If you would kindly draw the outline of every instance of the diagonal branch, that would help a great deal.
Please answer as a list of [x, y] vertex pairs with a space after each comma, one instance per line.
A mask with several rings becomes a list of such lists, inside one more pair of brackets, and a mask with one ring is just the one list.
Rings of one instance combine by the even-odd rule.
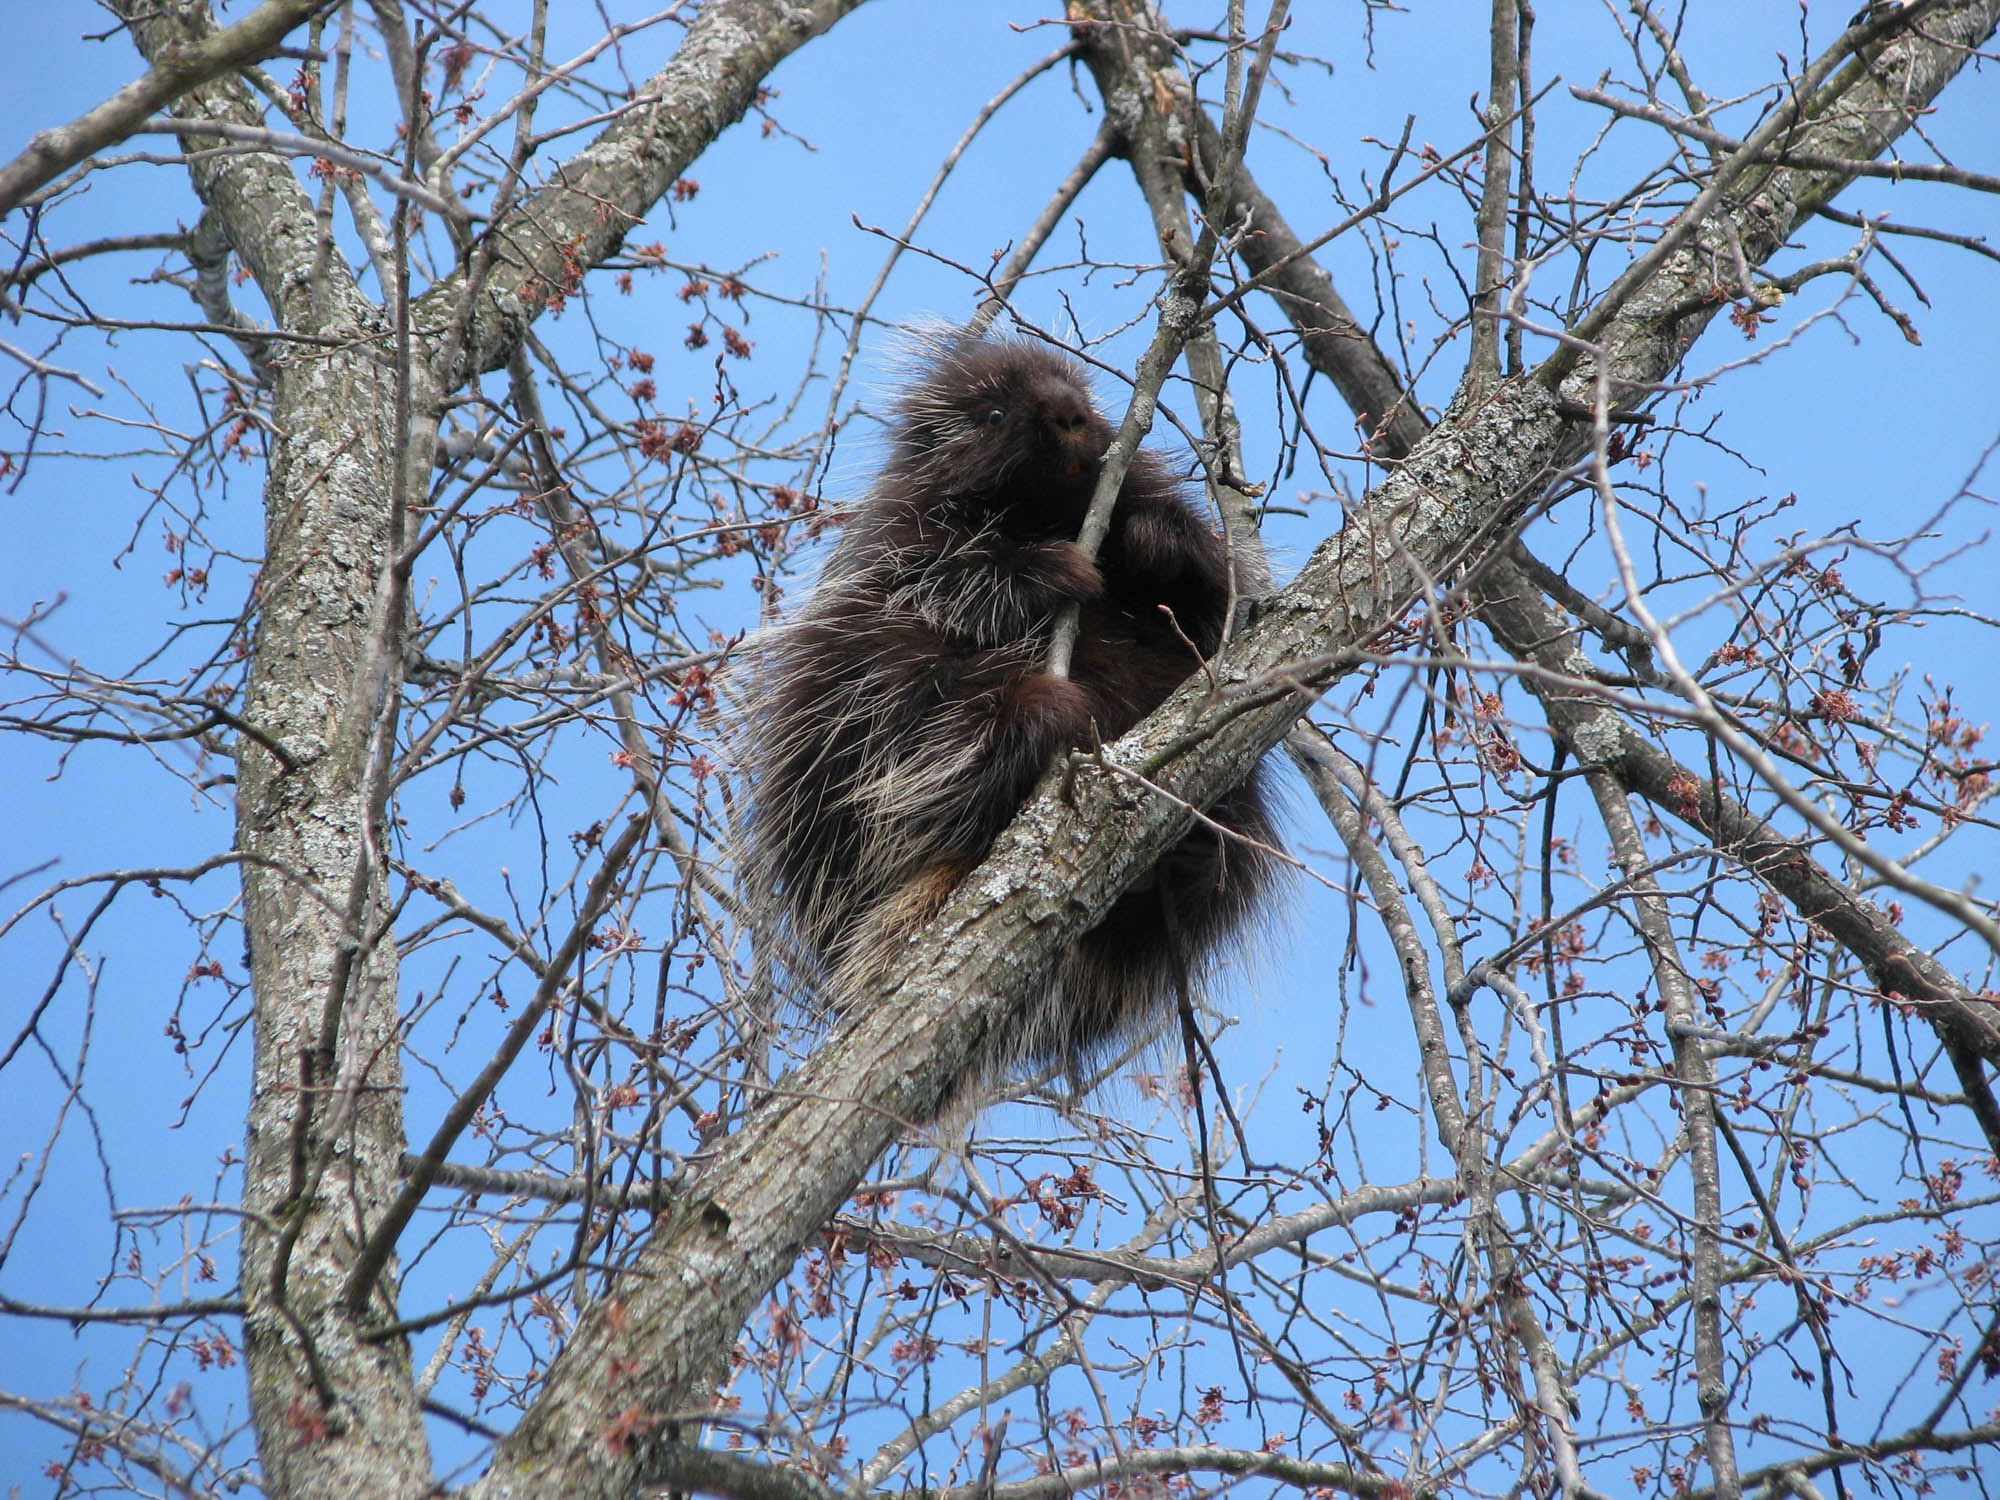
[[[1510, 653], [1545, 670], [1524, 675], [1566, 752], [1585, 765], [1601, 764], [1626, 787], [1735, 855], [1751, 871], [1860, 961], [1883, 994], [1910, 1002], [1937, 1029], [1990, 1144], [2000, 1153], [2000, 1110], [1979, 1063], [2000, 1064], [2000, 1009], [1968, 988], [1924, 949], [1907, 938], [1881, 909], [1831, 873], [1800, 843], [1756, 816], [1723, 789], [1675, 761], [1587, 687], [1593, 667], [1568, 622], [1542, 601], [1529, 573], [1509, 557], [1484, 558], [1476, 594], [1481, 618]], [[1302, 240], [1246, 173], [1237, 180], [1237, 204], [1252, 226], [1238, 250], [1253, 273], [1271, 276], [1270, 293], [1303, 336], [1307, 361], [1334, 381], [1368, 433], [1375, 456], [1397, 460], [1422, 440], [1426, 427], [1389, 360], [1358, 325], [1324, 270], [1300, 249]], [[1886, 141], [1863, 133], [1844, 155], [1814, 155], [1808, 160], [1836, 174], [1879, 152]], [[1204, 152], [1216, 150], [1220, 139], [1211, 125], [1201, 137]], [[1879, 107], [1879, 100], [1854, 99], [1850, 110]], [[1973, 29], [1966, 30], [1966, 47], [1978, 44]]]
[[[594, 1307], [549, 1372], [541, 1394], [469, 1493], [476, 1500], [548, 1494], [622, 1496], [647, 1475], [638, 1443], [609, 1443], [596, 1422], [609, 1399], [622, 1405], [620, 1431], [659, 1434], [706, 1408], [699, 1383], [755, 1306], [909, 1119], [931, 1115], [1017, 997], [1186, 829], [1190, 813], [1237, 783], [1368, 640], [1399, 622], [1422, 577], [1443, 571], [1535, 495], [1577, 445], [1559, 383], [1532, 377], [1501, 384], [1485, 399], [1456, 401], [1441, 423], [1214, 662], [1214, 679], [1195, 679], [1105, 755], [1144, 774], [1171, 795], [1151, 796], [1126, 777], [1081, 771], [1066, 790], [1054, 774], [912, 948], [910, 968], [763, 1102], [653, 1230], [619, 1296]], [[1901, 35], [1875, 57], [1868, 75], [1829, 100], [1811, 130], [1840, 138], [1839, 156], [1872, 156], [1910, 124], [2000, 20], [2000, 0], [1964, 0], [1928, 11], [1924, 36]], [[1669, 258], [1604, 329], [1602, 356], [1622, 381], [1649, 383], [1667, 375], [1714, 311], [1700, 301], [1720, 263], [1690, 247]], [[1784, 168], [1739, 185], [1695, 236], [1735, 234], [1752, 261], [1764, 261], [1846, 179]]]
[[488, 229], [483, 241], [494, 248], [492, 267], [475, 287], [465, 265], [435, 285], [418, 303], [417, 326], [434, 329], [450, 321], [470, 288], [476, 297], [455, 367], [444, 380], [453, 389], [474, 373], [501, 369], [533, 318], [572, 291], [583, 270], [608, 258], [701, 153], [752, 106], [771, 68], [857, 8], [863, 0], [716, 0], [702, 8], [670, 62], [637, 89], [633, 103], [583, 150], [554, 169], [553, 180]]
[[125, 138], [151, 114], [187, 92], [234, 69], [275, 54], [287, 34], [319, 12], [332, 8], [332, 0], [269, 0], [233, 26], [169, 45], [152, 54], [150, 71], [74, 121], [36, 133], [20, 155], [0, 169], [0, 217], [66, 169]]
[[1520, 569], [1504, 560], [1489, 568], [1479, 591], [1480, 618], [1512, 656], [1546, 670], [1523, 674], [1523, 681], [1538, 699], [1558, 744], [1585, 767], [1602, 767], [1624, 786], [1726, 851], [1858, 960], [1883, 995], [1909, 1002], [1940, 1035], [1991, 1145], [2000, 1153], [2000, 1113], [1979, 1063], [2000, 1064], [2000, 1008], [1962, 984], [1942, 963], [1903, 934], [1883, 911], [1826, 870], [1805, 845], [1770, 826], [1714, 781], [1699, 775], [1650, 740], [1592, 689], [1593, 666], [1568, 623], [1542, 600]]

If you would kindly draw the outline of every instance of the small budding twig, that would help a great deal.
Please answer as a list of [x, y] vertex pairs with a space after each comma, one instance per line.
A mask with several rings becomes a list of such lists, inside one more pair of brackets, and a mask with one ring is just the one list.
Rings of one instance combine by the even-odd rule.
[[[1105, 455], [1087, 514], [1077, 537], [1077, 545], [1094, 560], [1110, 528], [1111, 517], [1123, 480], [1139, 447], [1150, 429], [1157, 408], [1159, 390], [1193, 329], [1206, 285], [1207, 260], [1197, 248], [1197, 258], [1178, 275], [1161, 313], [1154, 338], [1135, 372], [1133, 397], [1117, 435]], [[1080, 623], [1080, 604], [1072, 600], [1059, 616], [1050, 648], [1047, 670], [1054, 676], [1067, 679]], [[1204, 233], [1204, 243], [1213, 237]]]
[[[1077, 543], [1093, 561], [1108, 532], [1118, 492], [1140, 443], [1150, 430], [1162, 384], [1185, 346], [1203, 327], [1202, 310], [1210, 289], [1209, 272], [1221, 242], [1213, 222], [1206, 221], [1190, 253], [1179, 254], [1180, 234], [1168, 236], [1166, 251], [1178, 262], [1153, 339], [1135, 372], [1133, 396], [1115, 439], [1107, 451]], [[1229, 59], [1223, 128], [1224, 147], [1215, 178], [1222, 192], [1217, 200], [1226, 204], [1240, 164], [1263, 82], [1288, 9], [1288, 0], [1274, 0], [1246, 81], [1242, 66], [1240, 5], [1232, 5], [1232, 47]], [[1047, 668], [1052, 676], [1068, 678], [1080, 622], [1080, 603], [1072, 602], [1059, 614], [1050, 648]]]

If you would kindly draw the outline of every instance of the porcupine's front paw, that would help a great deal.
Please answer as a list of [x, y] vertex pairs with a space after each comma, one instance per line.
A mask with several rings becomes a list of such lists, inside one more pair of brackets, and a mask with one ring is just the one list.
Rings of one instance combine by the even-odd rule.
[[1004, 713], [1012, 727], [1031, 726], [1036, 730], [1030, 737], [1050, 747], [1082, 743], [1088, 738], [1095, 711], [1095, 702], [1089, 690], [1072, 679], [1043, 672], [1023, 676], [1010, 687]]
[[1157, 507], [1137, 510], [1126, 519], [1122, 534], [1123, 552], [1135, 572], [1160, 582], [1175, 582], [1191, 569], [1199, 571], [1204, 560], [1204, 538], [1196, 534], [1183, 514]]
[[1075, 541], [1059, 540], [1038, 544], [1028, 555], [1025, 572], [1058, 599], [1082, 601], [1099, 597], [1104, 592], [1104, 582], [1100, 571], [1089, 555]]

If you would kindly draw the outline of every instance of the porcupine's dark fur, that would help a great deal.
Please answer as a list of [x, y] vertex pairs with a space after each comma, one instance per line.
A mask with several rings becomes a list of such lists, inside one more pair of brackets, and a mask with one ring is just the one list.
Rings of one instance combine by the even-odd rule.
[[[756, 650], [748, 719], [752, 880], [781, 907], [794, 938], [823, 964], [822, 986], [835, 1006], [877, 984], [904, 955], [906, 937], [935, 913], [1063, 752], [1124, 734], [1181, 683], [1220, 644], [1228, 598], [1224, 549], [1160, 457], [1141, 450], [1129, 468], [1095, 564], [1075, 544], [1113, 430], [1094, 406], [1081, 366], [1051, 349], [1022, 341], [940, 341], [897, 409], [892, 452], [870, 494], [847, 514], [842, 537], [808, 603], [765, 635]], [[1259, 772], [1207, 811], [1252, 844], [1197, 826], [1067, 952], [983, 1069], [1062, 1059], [1074, 1071], [1113, 1042], [1155, 1032], [1174, 1018], [1180, 986], [1254, 917], [1277, 873], [1266, 786]], [[1081, 602], [1081, 627], [1067, 681], [1046, 669], [1054, 623], [1068, 601]]]

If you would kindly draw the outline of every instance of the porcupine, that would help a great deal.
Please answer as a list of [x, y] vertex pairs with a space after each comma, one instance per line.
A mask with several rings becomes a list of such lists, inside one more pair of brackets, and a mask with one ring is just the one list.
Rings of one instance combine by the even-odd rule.
[[[806, 605], [765, 632], [754, 653], [748, 721], [749, 855], [753, 884], [779, 907], [792, 938], [822, 964], [821, 987], [836, 1009], [877, 985], [1062, 754], [1119, 736], [1154, 709], [1220, 645], [1230, 596], [1223, 543], [1195, 513], [1167, 462], [1142, 448], [1128, 468], [1095, 563], [1075, 542], [1114, 431], [1095, 406], [1081, 365], [1051, 348], [1022, 340], [937, 338], [895, 411], [892, 450], [869, 494], [847, 513], [841, 537]], [[1156, 1032], [1175, 1018], [1180, 990], [1256, 917], [1278, 874], [1268, 789], [1261, 769], [1206, 811], [1232, 838], [1199, 823], [1059, 959], [1044, 988], [1024, 1005], [978, 1070], [989, 1075], [1015, 1064], [1061, 1061], [1074, 1075], [1113, 1043]], [[1050, 644], [1059, 614], [1073, 600], [1082, 611], [1068, 679], [1049, 673]]]

